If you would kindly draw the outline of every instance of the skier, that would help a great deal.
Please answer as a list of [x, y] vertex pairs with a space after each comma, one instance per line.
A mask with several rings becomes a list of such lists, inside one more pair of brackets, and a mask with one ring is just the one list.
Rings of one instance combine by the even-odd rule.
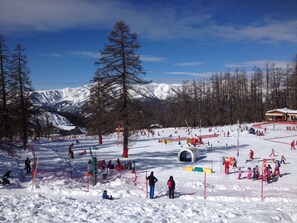
[[272, 153], [271, 151], [269, 158], [270, 157], [274, 158], [275, 157], [275, 153], [274, 149], [272, 149]]
[[92, 160], [90, 160], [88, 161], [87, 170], [88, 175], [89, 174], [93, 174], [93, 171]]
[[249, 155], [249, 159], [252, 160], [254, 159], [254, 152], [251, 148]]
[[240, 166], [238, 169], [238, 180], [242, 179], [241, 178], [242, 173], [241, 168]]
[[117, 162], [116, 166], [116, 170], [121, 171], [123, 167], [122, 166], [120, 159], [117, 159], [116, 164]]
[[237, 161], [235, 157], [233, 157], [232, 160], [232, 166], [233, 168], [237, 168]]
[[285, 163], [286, 159], [283, 154], [281, 157], [281, 159], [280, 163], [283, 164], [281, 163], [285, 164], [287, 163]]
[[170, 176], [169, 180], [168, 180], [167, 184], [169, 191], [169, 199], [174, 199], [175, 182], [173, 178], [173, 176]]
[[72, 149], [74, 145], [73, 143], [69, 146], [68, 151], [68, 157], [69, 155], [71, 159], [72, 158], [73, 160], [74, 156]]
[[8, 178], [10, 177], [11, 171], [7, 171], [3, 176], [2, 178], [2, 182], [0, 179], [0, 184], [5, 185], [10, 185], [10, 180]]
[[252, 172], [251, 167], [248, 167], [247, 174], [247, 179], [249, 179], [250, 180], [252, 176]]
[[31, 172], [31, 161], [28, 156], [27, 159], [25, 161], [25, 169], [27, 174]]
[[134, 160], [131, 165], [132, 173], [136, 173], [136, 165]]
[[152, 170], [151, 174], [145, 179], [149, 180], [150, 192], [150, 199], [153, 199], [154, 198], [154, 194], [155, 184], [158, 180], [154, 175], [154, 173]]
[[229, 167], [230, 163], [227, 156], [224, 161], [225, 170], [225, 174], [227, 174], [228, 176], [229, 172]]
[[112, 198], [113, 200], [112, 195], [108, 195], [106, 190], [105, 189], [102, 195], [102, 198], [105, 199], [107, 199], [112, 200]]
[[271, 174], [269, 169], [267, 166], [265, 170], [266, 171], [266, 175], [267, 183], [270, 183], [271, 178]]
[[273, 174], [273, 176], [276, 176], [276, 172], [280, 178], [281, 177], [280, 170], [280, 165], [281, 167], [279, 160], [276, 160], [275, 162], [275, 166]]
[[294, 139], [291, 143], [291, 150], [296, 149], [295, 146], [295, 141]]
[[262, 181], [267, 181], [267, 173], [266, 169], [267, 168], [263, 169], [262, 174]]

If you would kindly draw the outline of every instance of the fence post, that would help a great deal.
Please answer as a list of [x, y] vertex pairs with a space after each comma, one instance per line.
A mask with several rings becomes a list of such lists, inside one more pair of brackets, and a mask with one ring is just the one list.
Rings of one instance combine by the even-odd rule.
[[87, 192], [89, 192], [89, 180], [90, 178], [87, 174]]
[[69, 160], [69, 168], [70, 174], [70, 178], [72, 178], [72, 167], [70, 157]]
[[204, 172], [204, 200], [206, 200], [206, 172]]
[[146, 182], [146, 198], [148, 198], [148, 186], [147, 173], [147, 169], [146, 172], [146, 180], [145, 178]]
[[263, 179], [261, 179], [261, 201], [265, 200], [264, 199], [264, 195], [263, 186]]
[[32, 176], [34, 176], [32, 180], [32, 191], [35, 185], [35, 183], [37, 171], [38, 162], [39, 158], [38, 157], [35, 161], [34, 159], [34, 170], [32, 172]]

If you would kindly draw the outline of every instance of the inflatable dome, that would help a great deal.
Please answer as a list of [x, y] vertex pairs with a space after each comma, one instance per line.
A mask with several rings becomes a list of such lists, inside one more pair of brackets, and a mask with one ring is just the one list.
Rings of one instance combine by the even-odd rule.
[[182, 148], [178, 155], [178, 161], [187, 162], [195, 162], [197, 160], [198, 154], [198, 150], [195, 148]]

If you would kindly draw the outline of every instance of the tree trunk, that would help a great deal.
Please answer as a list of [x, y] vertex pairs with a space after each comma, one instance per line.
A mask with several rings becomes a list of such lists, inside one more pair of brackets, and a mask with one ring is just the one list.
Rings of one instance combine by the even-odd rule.
[[124, 137], [123, 142], [123, 152], [122, 157], [127, 158], [128, 158], [128, 127], [126, 126], [124, 126], [123, 139]]
[[103, 143], [102, 139], [102, 135], [103, 134], [99, 133], [99, 144], [102, 145]]

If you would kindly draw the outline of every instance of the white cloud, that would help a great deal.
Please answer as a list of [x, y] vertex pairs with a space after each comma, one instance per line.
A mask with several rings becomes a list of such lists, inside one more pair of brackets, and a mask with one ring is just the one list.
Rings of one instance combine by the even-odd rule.
[[94, 27], [99, 25], [104, 26], [112, 24], [115, 19], [111, 19], [111, 15], [115, 15], [114, 12], [117, 7], [115, 6], [122, 7], [119, 2], [111, 0], [109, 1], [93, 1], [87, 0], [83, 1], [79, 0], [34, 0], [5, 0], [0, 2], [0, 27], [1, 29], [9, 32], [31, 30], [29, 31], [55, 31], [72, 28]]
[[239, 68], [244, 67], [249, 68], [251, 69], [255, 67], [264, 68], [268, 65], [271, 66], [272, 64], [276, 65], [274, 66], [280, 68], [285, 68], [290, 62], [290, 61], [272, 60], [259, 60], [257, 61], [248, 61], [242, 62], [235, 64], [226, 64], [225, 67], [230, 68]]
[[165, 72], [165, 74], [172, 75], [185, 75], [199, 77], [209, 77], [214, 73], [210, 72]]
[[[86, 28], [99, 29], [110, 29], [116, 21], [122, 19], [130, 26], [132, 31], [147, 38], [158, 40], [165, 40], [169, 39], [182, 40], [190, 39], [200, 41], [213, 39], [217, 40], [250, 41], [259, 41], [271, 43], [282, 41], [297, 44], [297, 19], [285, 20], [274, 20], [264, 19], [256, 24], [240, 25], [219, 23], [214, 16], [217, 13], [204, 9], [207, 7], [198, 7], [199, 3], [187, 1], [187, 4], [175, 4], [171, 2], [144, 2], [137, 4], [133, 1], [110, 0], [106, 1], [80, 0], [0, 0], [0, 28], [1, 32], [43, 31], [52, 32], [67, 29], [77, 28], [82, 29]], [[213, 10], [219, 11], [221, 9], [217, 8]]]
[[166, 58], [162, 57], [158, 57], [145, 55], [141, 55], [140, 58], [142, 61], [149, 62], [160, 62], [166, 60]]
[[71, 55], [81, 57], [91, 58], [98, 59], [100, 56], [100, 52], [88, 51], [73, 51], [69, 53]]
[[175, 64], [178, 66], [199, 66], [203, 64], [204, 64], [204, 62], [198, 61], [194, 61], [190, 62], [183, 62]]
[[252, 40], [265, 42], [270, 43], [275, 43], [280, 41], [284, 41], [292, 43], [297, 43], [297, 20], [288, 20], [286, 21], [265, 21], [261, 24], [253, 24], [246, 26], [230, 26], [213, 24], [209, 27], [212, 31], [211, 32], [215, 35], [222, 38], [226, 39], [237, 40]]

